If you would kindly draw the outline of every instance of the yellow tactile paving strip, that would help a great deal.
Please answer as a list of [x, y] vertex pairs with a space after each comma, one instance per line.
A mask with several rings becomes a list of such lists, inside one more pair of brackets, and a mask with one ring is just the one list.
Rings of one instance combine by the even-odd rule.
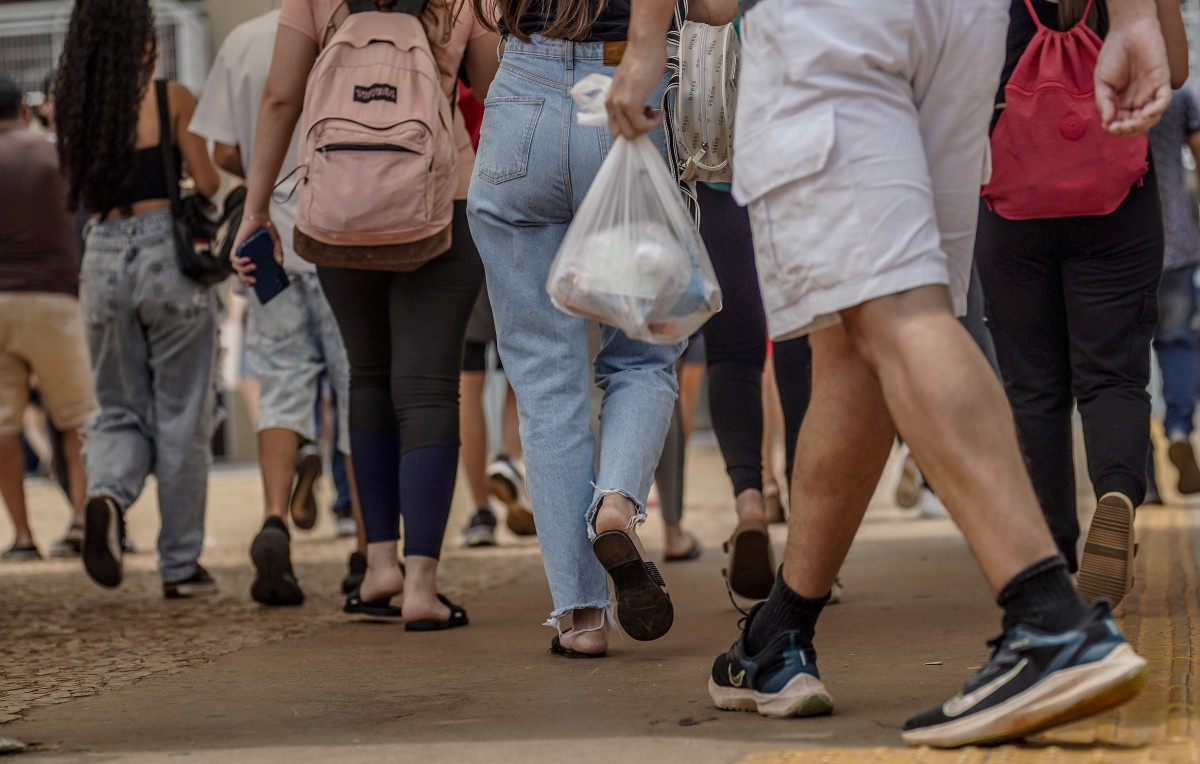
[[897, 762], [940, 764], [1069, 764], [1200, 763], [1200, 589], [1192, 536], [1200, 526], [1200, 510], [1171, 507], [1141, 510], [1137, 522], [1139, 543], [1135, 587], [1126, 603], [1123, 624], [1128, 639], [1149, 662], [1152, 677], [1143, 695], [1123, 708], [1043, 735], [1025, 745], [940, 751], [927, 748], [904, 748], [898, 739], [895, 748], [830, 748], [756, 753], [742, 760], [741, 764], [891, 764]]

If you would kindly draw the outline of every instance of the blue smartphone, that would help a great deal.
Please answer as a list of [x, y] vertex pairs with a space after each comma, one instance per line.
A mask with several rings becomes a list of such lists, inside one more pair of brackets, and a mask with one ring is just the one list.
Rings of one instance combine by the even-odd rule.
[[274, 258], [274, 243], [266, 229], [260, 229], [238, 247], [237, 254], [241, 257], [249, 258], [257, 267], [253, 273], [255, 280], [253, 288], [260, 303], [265, 305], [290, 285], [286, 271]]

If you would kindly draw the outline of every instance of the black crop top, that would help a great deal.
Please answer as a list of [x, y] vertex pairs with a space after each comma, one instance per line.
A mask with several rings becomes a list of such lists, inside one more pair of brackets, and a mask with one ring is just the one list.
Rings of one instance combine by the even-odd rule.
[[[602, 11], [587, 36], [582, 42], [599, 42], [622, 41], [627, 40], [631, 7], [631, 0], [607, 0]], [[557, 13], [554, 0], [535, 0], [517, 24], [524, 35], [540, 34], [553, 23]]]
[[[129, 204], [152, 199], [169, 199], [169, 193], [163, 160], [161, 145], [156, 147], [137, 149], [135, 162], [137, 174], [135, 183], [133, 187]], [[176, 167], [180, 164], [179, 152], [176, 147]]]

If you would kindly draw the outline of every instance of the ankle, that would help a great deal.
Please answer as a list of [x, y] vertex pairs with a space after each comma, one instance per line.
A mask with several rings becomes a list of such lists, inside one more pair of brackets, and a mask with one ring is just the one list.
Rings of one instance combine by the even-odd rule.
[[619, 493], [609, 493], [603, 497], [597, 511], [595, 521], [596, 532], [599, 533], [610, 530], [620, 530], [633, 531], [635, 526], [634, 520], [637, 513], [636, 505], [627, 497]]

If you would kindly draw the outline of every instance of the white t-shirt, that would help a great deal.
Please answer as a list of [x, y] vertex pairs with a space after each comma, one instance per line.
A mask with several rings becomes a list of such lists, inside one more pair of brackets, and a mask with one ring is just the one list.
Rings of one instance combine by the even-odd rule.
[[[239, 25], [231, 32], [219, 50], [205, 85], [189, 129], [193, 133], [209, 140], [238, 147], [243, 167], [248, 171], [252, 164], [252, 150], [261, 100], [271, 63], [280, 13], [276, 10]], [[297, 256], [293, 248], [293, 239], [298, 193], [294, 194], [284, 203], [278, 203], [276, 196], [281, 197], [292, 191], [293, 175], [271, 199], [270, 213], [283, 245], [285, 269], [311, 273], [316, 267]], [[297, 135], [294, 134], [277, 183], [294, 171], [297, 165]]]

